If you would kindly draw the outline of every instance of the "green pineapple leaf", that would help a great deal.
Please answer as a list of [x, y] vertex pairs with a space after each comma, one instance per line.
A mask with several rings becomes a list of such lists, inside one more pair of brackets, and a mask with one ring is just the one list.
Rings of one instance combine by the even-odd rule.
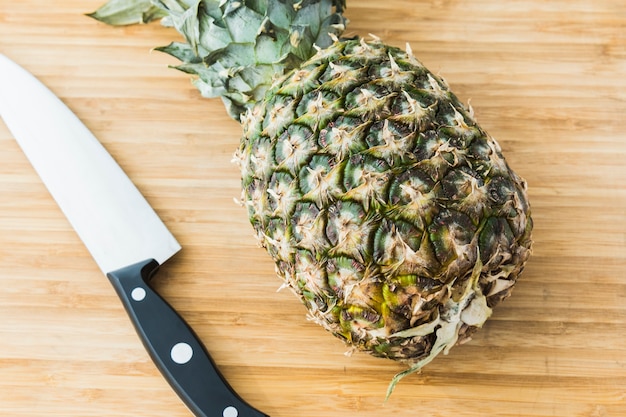
[[148, 22], [168, 16], [166, 12], [153, 4], [150, 0], [111, 0], [94, 12], [86, 15], [102, 22], [116, 26], [122, 26]]
[[110, 25], [126, 25], [136, 23], [146, 23], [161, 17], [161, 25], [174, 28], [184, 37], [185, 43], [177, 42], [155, 49], [169, 54], [180, 60], [180, 64], [172, 67], [194, 76], [193, 83], [204, 97], [221, 97], [230, 116], [236, 120], [240, 120], [241, 115], [261, 100], [274, 79], [295, 68], [315, 54], [318, 48], [328, 47], [343, 32], [348, 21], [342, 14], [345, 7], [345, 0], [139, 0], [132, 1], [110, 0], [90, 16]]

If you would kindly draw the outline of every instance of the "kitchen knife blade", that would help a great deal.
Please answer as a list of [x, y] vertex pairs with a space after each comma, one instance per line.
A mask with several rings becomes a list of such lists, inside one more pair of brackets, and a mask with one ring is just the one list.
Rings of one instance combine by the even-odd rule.
[[165, 378], [194, 415], [205, 417], [267, 417], [241, 399], [218, 371], [203, 344], [179, 314], [149, 286], [149, 282], [162, 263], [179, 251], [181, 247], [148, 203], [119, 166], [90, 131], [66, 105], [30, 73], [0, 53], [0, 115], [57, 203], [92, 255], [97, 264], [113, 285], [147, 351]]

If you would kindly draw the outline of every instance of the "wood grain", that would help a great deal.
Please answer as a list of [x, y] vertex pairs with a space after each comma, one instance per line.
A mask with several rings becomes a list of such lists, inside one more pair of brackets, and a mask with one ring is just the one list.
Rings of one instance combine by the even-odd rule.
[[[238, 173], [230, 161], [241, 130], [226, 114], [220, 101], [200, 98], [185, 75], [167, 68], [174, 61], [150, 49], [179, 37], [157, 24], [120, 28], [107, 27], [84, 16], [104, 0], [18, 1], [0, 0], [0, 51], [36, 74], [80, 116], [129, 174], [183, 245], [183, 251], [164, 267], [157, 279], [158, 290], [185, 316], [204, 341], [227, 378], [245, 399], [271, 416], [476, 416], [533, 416], [620, 417], [626, 415], [626, 33], [626, 4], [621, 0], [512, 0], [401, 0], [349, 2], [350, 32], [365, 35], [370, 32], [399, 47], [409, 42], [421, 61], [444, 77], [463, 100], [470, 99], [480, 122], [500, 143], [511, 166], [529, 182], [535, 225], [535, 253], [513, 294], [472, 341], [435, 360], [422, 373], [404, 379], [388, 402], [383, 403], [387, 383], [402, 366], [361, 354], [345, 357], [343, 344], [305, 319], [305, 310], [289, 292], [279, 292], [271, 260], [255, 244], [245, 213], [231, 201], [239, 194]], [[46, 191], [3, 124], [0, 128], [0, 416], [186, 416], [190, 415], [149, 360], [114, 293]]]

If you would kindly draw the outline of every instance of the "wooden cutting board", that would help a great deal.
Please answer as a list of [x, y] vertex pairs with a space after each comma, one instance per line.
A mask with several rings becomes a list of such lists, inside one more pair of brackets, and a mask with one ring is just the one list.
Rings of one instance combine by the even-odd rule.
[[[348, 1], [351, 34], [374, 33], [398, 47], [410, 42], [415, 53], [428, 67], [444, 76], [463, 101], [470, 99], [480, 122], [500, 143], [511, 166], [528, 181], [535, 222], [535, 253], [513, 294], [472, 341], [435, 360], [420, 374], [405, 378], [385, 404], [383, 395], [392, 376], [404, 367], [359, 353], [347, 358], [343, 344], [306, 319], [304, 307], [287, 291], [281, 292], [269, 257], [256, 246], [244, 211], [232, 202], [239, 195], [238, 170], [229, 162], [239, 139], [240, 126], [227, 117], [219, 100], [201, 99], [186, 75], [167, 68], [174, 60], [150, 49], [178, 38], [177, 34], [156, 24], [113, 29], [84, 16], [105, 0], [19, 1], [0, 0], [0, 51], [36, 74], [78, 114], [121, 164], [183, 245], [184, 250], [163, 268], [155, 282], [160, 292], [183, 314], [204, 341], [225, 376], [247, 401], [272, 416], [430, 416], [531, 416], [626, 417], [626, 3], [622, 0], [480, 0]], [[190, 416], [147, 357], [114, 293], [46, 191], [4, 125], [0, 123], [0, 416], [39, 416]]]

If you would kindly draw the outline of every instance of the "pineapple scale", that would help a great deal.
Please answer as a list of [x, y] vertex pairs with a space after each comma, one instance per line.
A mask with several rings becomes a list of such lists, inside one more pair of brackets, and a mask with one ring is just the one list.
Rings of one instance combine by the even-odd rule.
[[410, 51], [360, 39], [336, 42], [318, 53], [295, 70], [274, 82], [261, 102], [241, 116], [244, 132], [236, 157], [241, 169], [244, 206], [261, 243], [275, 260], [277, 273], [305, 304], [311, 318], [353, 348], [378, 356], [406, 362], [411, 373], [460, 342], [465, 342], [490, 316], [493, 308], [509, 295], [531, 252], [531, 220], [525, 182], [509, 168], [496, 141], [478, 126], [471, 113], [449, 89], [446, 83], [419, 63]]

